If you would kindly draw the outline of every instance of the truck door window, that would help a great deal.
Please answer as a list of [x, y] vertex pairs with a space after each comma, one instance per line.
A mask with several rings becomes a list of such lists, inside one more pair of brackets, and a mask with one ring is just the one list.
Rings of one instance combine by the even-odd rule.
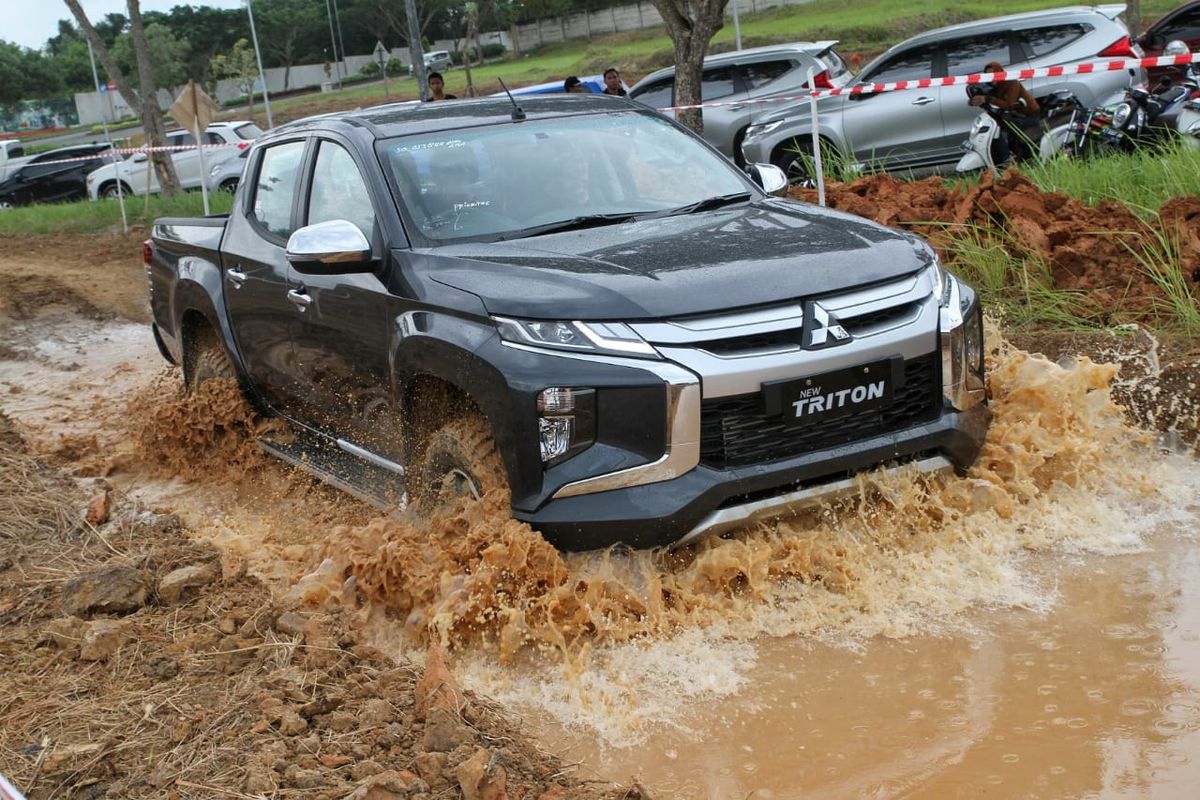
[[865, 83], [887, 83], [905, 80], [914, 80], [931, 77], [934, 58], [939, 47], [927, 46], [899, 53], [860, 79]]
[[374, 235], [375, 216], [368, 189], [360, 171], [350, 154], [342, 147], [330, 141], [321, 141], [310, 190], [307, 225], [332, 220], [346, 220], [357, 226], [370, 241]]
[[269, 147], [264, 150], [256, 180], [251, 216], [264, 230], [281, 237], [286, 237], [293, 231], [292, 210], [296, 191], [297, 177], [305, 146], [305, 141], [295, 141]]

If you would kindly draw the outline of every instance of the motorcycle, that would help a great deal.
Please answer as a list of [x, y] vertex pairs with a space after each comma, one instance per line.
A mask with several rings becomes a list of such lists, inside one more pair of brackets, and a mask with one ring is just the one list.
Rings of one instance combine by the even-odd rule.
[[[1183, 121], [1188, 106], [1200, 98], [1200, 76], [1193, 65], [1188, 65], [1178, 83], [1164, 77], [1152, 91], [1141, 85], [1130, 85], [1118, 102], [1092, 108], [1080, 108], [1066, 124], [1050, 131], [1042, 140], [1041, 152], [1044, 159], [1060, 154], [1070, 157], [1090, 157], [1115, 152], [1131, 152], [1145, 146], [1165, 143], [1194, 126], [1195, 121], [1188, 112], [1188, 122]], [[1188, 52], [1183, 42], [1171, 42], [1165, 52], [1172, 55]]]
[[1194, 149], [1200, 149], [1200, 100], [1190, 100], [1183, 105], [1178, 118], [1176, 130], [1185, 146]]
[[[1040, 103], [1041, 108], [1036, 117], [993, 107], [985, 101], [980, 107], [980, 114], [973, 122], [966, 141], [962, 145], [964, 153], [955, 168], [959, 174], [986, 169], [997, 170], [1008, 164], [1015, 154], [1022, 155], [1035, 153], [1044, 158], [1041, 145], [1052, 120], [1068, 113], [1076, 113], [1085, 107], [1072, 92], [1062, 90], [1052, 94]], [[994, 87], [981, 85], [967, 86], [967, 97], [986, 96]], [[1014, 143], [1013, 136], [1022, 138]]]

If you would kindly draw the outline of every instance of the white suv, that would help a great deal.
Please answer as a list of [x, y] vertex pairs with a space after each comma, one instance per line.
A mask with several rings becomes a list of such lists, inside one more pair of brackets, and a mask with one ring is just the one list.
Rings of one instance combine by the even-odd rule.
[[[136, 153], [124, 161], [99, 168], [86, 176], [89, 199], [95, 200], [101, 197], [116, 197], [119, 191], [131, 195], [143, 195], [148, 191], [155, 194], [160, 191], [158, 180], [146, 153]], [[249, 121], [213, 122], [203, 135], [205, 166], [210, 170], [216, 165], [236, 156], [263, 132], [257, 125]], [[199, 188], [206, 175], [202, 171], [199, 149], [171, 151], [171, 157], [183, 189]], [[170, 147], [196, 147], [195, 135], [186, 130], [168, 132], [164, 143]]]

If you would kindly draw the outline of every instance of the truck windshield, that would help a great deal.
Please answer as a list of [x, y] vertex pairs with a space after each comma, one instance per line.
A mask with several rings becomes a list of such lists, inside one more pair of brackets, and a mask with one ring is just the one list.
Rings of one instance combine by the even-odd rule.
[[566, 229], [573, 220], [587, 220], [589, 224], [616, 223], [637, 215], [700, 208], [708, 199], [748, 196], [748, 185], [732, 164], [656, 115], [624, 112], [608, 114], [564, 117], [398, 138], [381, 142], [381, 155], [392, 171], [402, 204], [423, 236], [442, 243], [459, 240], [515, 238]]

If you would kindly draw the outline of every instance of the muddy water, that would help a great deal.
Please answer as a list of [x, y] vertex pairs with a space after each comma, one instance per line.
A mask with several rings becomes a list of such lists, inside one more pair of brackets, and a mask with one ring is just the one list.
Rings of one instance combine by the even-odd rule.
[[[430, 521], [363, 520], [362, 508], [289, 476], [271, 462], [245, 461], [220, 399], [188, 407], [160, 376], [162, 366], [142, 327], [47, 317], [21, 324], [8, 340], [17, 358], [0, 357], [0, 403], [37, 447], [88, 475], [103, 474], [147, 503], [176, 508], [199, 535], [240, 553], [275, 586], [283, 588], [329, 553], [339, 558], [323, 578], [336, 588], [348, 570], [358, 584], [358, 617], [385, 649], [416, 652], [432, 636], [452, 647], [460, 680], [522, 711], [532, 732], [604, 780], [640, 775], [664, 797], [1014, 796], [1185, 797], [1197, 776], [1193, 760], [1200, 756], [1200, 600], [1194, 537], [1200, 471], [1193, 460], [1166, 454], [1125, 425], [1105, 390], [1113, 370], [1085, 362], [1064, 368], [1013, 350], [993, 354], [991, 380], [996, 418], [985, 454], [969, 476], [941, 482], [866, 476], [856, 497], [784, 523], [666, 554], [612, 553], [562, 557], [528, 529], [499, 515], [497, 499]], [[171, 455], [149, 470], [136, 444], [155, 408], [168, 411], [158, 422], [189, 435], [158, 434]], [[218, 439], [230, 446], [232, 470], [204, 459]]]

